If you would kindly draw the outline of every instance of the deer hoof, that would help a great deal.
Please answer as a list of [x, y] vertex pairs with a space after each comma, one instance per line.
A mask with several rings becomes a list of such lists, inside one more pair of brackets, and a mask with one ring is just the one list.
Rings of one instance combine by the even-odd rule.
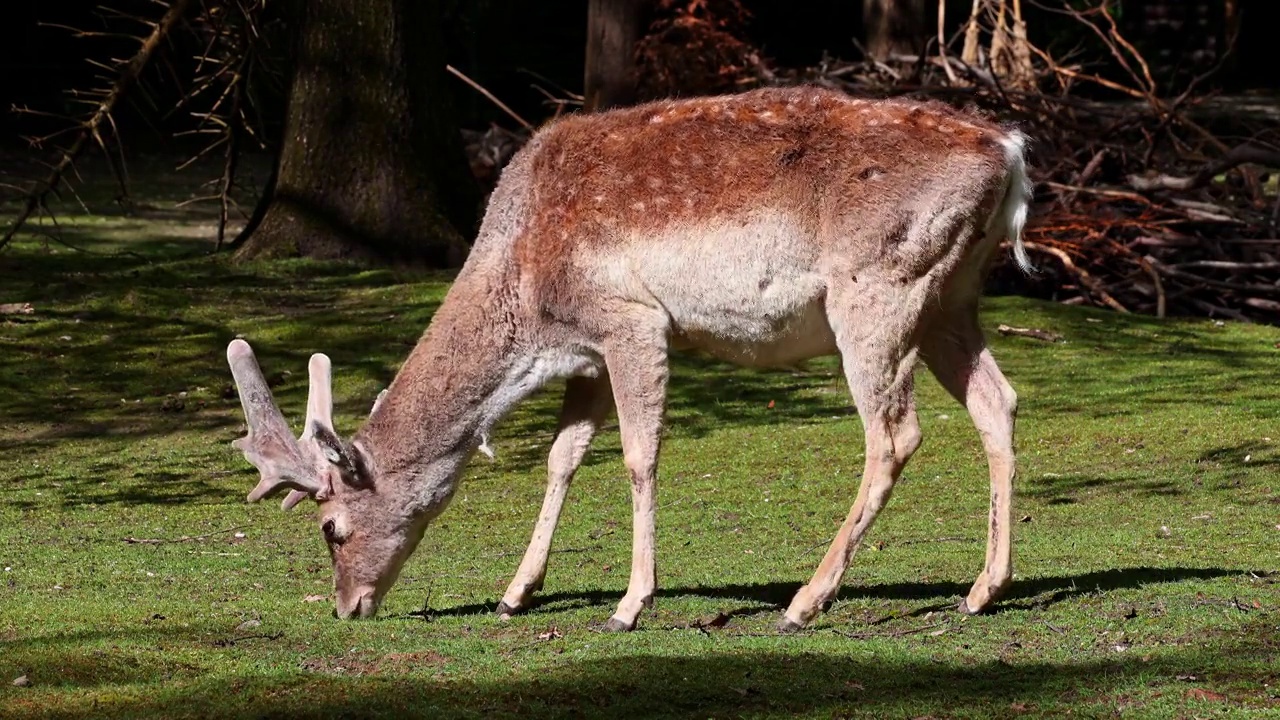
[[504, 602], [500, 602], [495, 611], [501, 620], [509, 620], [512, 616], [521, 612], [521, 609], [513, 607]]
[[615, 617], [610, 617], [603, 628], [604, 632], [627, 632], [633, 630], [636, 624], [632, 623], [627, 623]]
[[776, 629], [779, 634], [791, 634], [799, 631], [804, 627], [802, 624], [798, 623], [784, 615], [776, 624]]
[[967, 598], [961, 599], [956, 609], [963, 614], [971, 616], [980, 614], [983, 611], [973, 609], [969, 606]]

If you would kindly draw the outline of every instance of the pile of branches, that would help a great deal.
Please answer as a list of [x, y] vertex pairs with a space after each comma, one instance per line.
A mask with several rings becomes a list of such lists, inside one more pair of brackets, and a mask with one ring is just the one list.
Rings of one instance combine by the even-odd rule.
[[1200, 92], [1217, 67], [1196, 76], [1171, 97], [1157, 81], [1146, 59], [1123, 34], [1106, 0], [1082, 10], [1067, 1], [1046, 9], [1082, 26], [1108, 59], [1107, 70], [1060, 61], [1028, 39], [1018, 0], [974, 0], [974, 14], [955, 37], [947, 40], [940, 31], [923, 54], [857, 62], [827, 60], [816, 67], [776, 71], [776, 83], [815, 83], [863, 96], [905, 95], [942, 100], [1015, 122], [1033, 139], [1033, 177], [1037, 182], [1036, 207], [1024, 237], [1038, 269], [1029, 279], [1013, 269], [1008, 257], [992, 276], [998, 290], [1157, 316], [1194, 315], [1280, 323], [1280, 199], [1273, 173], [1280, 170], [1280, 115], [1240, 113], [1228, 104], [1216, 108], [1212, 94]]
[[654, 19], [636, 47], [635, 54], [638, 96], [643, 100], [681, 95], [702, 95], [732, 92], [757, 83], [769, 72], [760, 52], [747, 38], [746, 26], [752, 16], [740, 0], [656, 0], [653, 7]]
[[[644, 96], [686, 96], [769, 85], [817, 84], [864, 97], [910, 96], [941, 100], [991, 116], [1014, 121], [1033, 139], [1032, 170], [1036, 185], [1036, 206], [1024, 237], [1038, 269], [1029, 277], [1014, 267], [1007, 253], [991, 277], [994, 290], [1157, 316], [1185, 314], [1280, 323], [1280, 197], [1270, 171], [1280, 170], [1280, 115], [1228, 113], [1215, 106], [1213, 94], [1200, 91], [1218, 68], [1209, 68], [1172, 92], [1161, 86], [1147, 60], [1124, 35], [1112, 11], [1113, 0], [1094, 0], [1090, 7], [1064, 0], [1036, 7], [1078, 25], [1092, 43], [1074, 55], [1107, 60], [1090, 64], [1063, 61], [1030, 40], [1021, 0], [974, 0], [971, 14], [952, 37], [946, 37], [945, 3], [940, 3], [937, 34], [920, 54], [854, 62], [827, 58], [814, 68], [772, 68], [744, 38], [747, 14], [738, 0], [660, 0], [661, 13], [637, 48], [637, 61], [648, 79]], [[527, 134], [491, 133], [469, 137], [468, 151], [490, 181]]]

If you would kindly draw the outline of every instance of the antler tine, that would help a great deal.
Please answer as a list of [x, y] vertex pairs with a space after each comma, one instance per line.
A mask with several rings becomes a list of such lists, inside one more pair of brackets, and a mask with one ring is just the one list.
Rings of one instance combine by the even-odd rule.
[[281, 509], [286, 511], [290, 510], [302, 501], [313, 495], [308, 492], [300, 490], [292, 490], [284, 499], [281, 504]]
[[302, 453], [274, 399], [249, 344], [237, 338], [227, 348], [227, 359], [238, 390], [248, 429], [248, 435], [233, 442], [233, 446], [241, 450], [248, 461], [260, 470], [261, 477], [259, 483], [248, 495], [248, 501], [255, 502], [285, 487], [313, 494], [319, 490], [318, 481], [312, 477]]
[[333, 428], [332, 416], [333, 408], [331, 381], [331, 361], [325, 354], [316, 353], [309, 360], [309, 392], [305, 426], [300, 439], [311, 438], [313, 433], [313, 424], [317, 422], [329, 429]]

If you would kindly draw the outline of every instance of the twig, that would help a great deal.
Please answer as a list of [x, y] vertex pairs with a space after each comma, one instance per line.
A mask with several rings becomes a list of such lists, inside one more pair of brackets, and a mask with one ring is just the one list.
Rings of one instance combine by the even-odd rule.
[[1077, 277], [1084, 286], [1099, 297], [1105, 304], [1121, 313], [1130, 314], [1130, 310], [1120, 303], [1106, 291], [1102, 284], [1083, 269], [1078, 267], [1065, 252], [1057, 248], [1047, 246], [1032, 242], [1023, 242], [1026, 249], [1053, 255], [1063, 264], [1064, 268]]
[[457, 77], [487, 98], [526, 129], [532, 131], [535, 127], [519, 115], [481, 85], [450, 65], [446, 65], [446, 70]]
[[1154, 268], [1165, 275], [1206, 285], [1220, 288], [1267, 295], [1280, 295], [1280, 286], [1235, 282], [1219, 280], [1187, 272], [1164, 264], [1149, 254], [1144, 259]]
[[997, 328], [998, 333], [1005, 336], [1018, 336], [1027, 337], [1053, 343], [1057, 342], [1063, 339], [1060, 334], [1033, 328], [1023, 328], [1000, 324]]
[[1206, 165], [1194, 175], [1182, 177], [1160, 174], [1149, 176], [1129, 175], [1128, 184], [1138, 191], [1147, 191], [1160, 189], [1177, 190], [1188, 190], [1197, 189], [1209, 184], [1215, 177], [1242, 164], [1253, 163], [1280, 169], [1280, 152], [1248, 143], [1233, 148], [1219, 159]]
[[1160, 275], [1155, 269], [1145, 258], [1141, 258], [1139, 262], [1144, 271], [1151, 277], [1157, 296], [1157, 318], [1162, 319], [1166, 317], [1167, 304], [1167, 300], [1162, 281]]

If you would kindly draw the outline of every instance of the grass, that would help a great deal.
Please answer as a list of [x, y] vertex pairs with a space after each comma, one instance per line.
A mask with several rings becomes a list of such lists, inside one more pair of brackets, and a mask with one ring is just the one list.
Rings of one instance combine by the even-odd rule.
[[634, 634], [597, 633], [625, 589], [629, 564], [629, 501], [615, 425], [602, 435], [575, 483], [539, 606], [504, 623], [491, 613], [528, 540], [541, 497], [544, 461], [558, 399], [553, 387], [513, 415], [494, 440], [497, 462], [476, 458], [453, 505], [430, 531], [375, 622], [336, 622], [329, 599], [330, 569], [310, 504], [282, 514], [275, 503], [245, 504], [255, 473], [229, 445], [243, 426], [222, 353], [237, 333], [251, 339], [286, 415], [298, 423], [305, 404], [307, 356], [321, 350], [333, 357], [339, 431], [353, 432], [429, 320], [449, 280], [297, 261], [241, 266], [190, 254], [175, 221], [154, 218], [111, 234], [129, 219], [87, 216], [69, 226], [78, 243], [109, 254], [124, 244], [138, 255], [48, 252], [29, 238], [0, 258], [0, 302], [31, 302], [37, 312], [0, 323], [0, 717], [85, 717], [1007, 717], [1011, 716], [1280, 717], [1280, 495], [1277, 491], [1280, 335], [1275, 328], [1196, 320], [1156, 321], [1005, 297], [986, 301], [983, 322], [1050, 328], [1067, 338], [1057, 345], [991, 334], [997, 357], [1021, 396], [1014, 588], [994, 614], [966, 619], [951, 610], [982, 567], [987, 496], [984, 457], [966, 414], [922, 370], [918, 395], [925, 441], [829, 611], [799, 636], [776, 636], [771, 627], [800, 583], [807, 580], [852, 500], [861, 466], [861, 427], [833, 360], [814, 362], [803, 372], [749, 372], [690, 357], [676, 362], [659, 489], [659, 597]]

